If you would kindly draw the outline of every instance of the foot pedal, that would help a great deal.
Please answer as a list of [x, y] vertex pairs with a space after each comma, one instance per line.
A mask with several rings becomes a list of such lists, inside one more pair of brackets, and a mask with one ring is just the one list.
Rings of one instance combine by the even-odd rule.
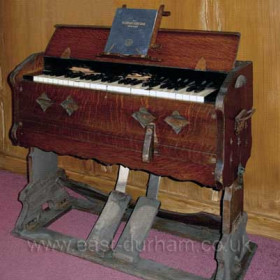
[[122, 166], [120, 166], [117, 183], [114, 191], [111, 192], [105, 205], [97, 221], [88, 237], [87, 241], [88, 247], [92, 248], [101, 255], [110, 250], [112, 241], [121, 222], [123, 216], [126, 210], [131, 199], [129, 195], [125, 194], [125, 190], [128, 177], [129, 173], [129, 169]]
[[129, 262], [134, 262], [138, 260], [139, 254], [143, 248], [144, 242], [152, 226], [154, 219], [158, 212], [158, 209], [160, 205], [160, 201], [151, 198], [145, 197], [140, 197], [138, 200], [134, 210], [120, 238], [114, 251], [114, 256], [119, 259]]
[[109, 250], [113, 239], [116, 232], [121, 222], [123, 216], [126, 210], [131, 199], [131, 197], [123, 192], [113, 191], [109, 196], [108, 200], [105, 206], [89, 236], [87, 240], [88, 245], [90, 245], [90, 248], [94, 248], [96, 252], [101, 253], [101, 254]]
[[121, 236], [113, 253], [116, 258], [129, 262], [136, 262], [139, 258], [139, 254], [143, 248], [144, 242], [153, 224], [155, 216], [156, 216], [161, 203], [157, 199], [160, 183], [160, 177], [152, 174], [150, 174], [147, 190], [146, 197], [139, 197], [139, 198], [131, 215]]

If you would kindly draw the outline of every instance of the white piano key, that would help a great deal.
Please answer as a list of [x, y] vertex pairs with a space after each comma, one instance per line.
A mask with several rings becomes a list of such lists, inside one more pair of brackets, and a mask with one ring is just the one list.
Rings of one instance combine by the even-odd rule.
[[37, 82], [44, 83], [44, 80], [46, 75], [42, 74], [43, 75], [36, 76], [36, 80]]
[[165, 90], [167, 91], [156, 91], [155, 94], [156, 92], [156, 97], [161, 98], [175, 99], [176, 94], [174, 94], [176, 93], [171, 91]]
[[56, 76], [49, 76], [48, 80], [49, 78], [49, 83], [52, 84], [58, 84], [58, 80]]
[[82, 87], [82, 83], [80, 83], [77, 81], [73, 81], [73, 87]]
[[68, 80], [68, 85], [72, 87], [76, 87], [83, 88], [85, 87], [85, 83], [84, 80], [82, 80], [78, 77], [74, 78], [69, 78], [65, 80]]
[[131, 94], [139, 95], [148, 96], [149, 96], [149, 90], [148, 90], [144, 88], [136, 88], [132, 87], [131, 90]]
[[106, 91], [107, 90], [107, 86], [106, 83], [102, 83], [100, 78], [99, 80], [93, 81], [88, 81], [89, 85], [90, 83], [90, 88], [93, 89], [98, 90], [102, 90]]
[[85, 88], [85, 83], [84, 82], [76, 81], [75, 82], [74, 81], [75, 87], [84, 88]]
[[52, 81], [53, 84], [60, 85], [61, 84], [61, 80], [60, 79], [56, 77], [57, 78], [53, 78]]
[[186, 87], [178, 90], [175, 90], [175, 99], [178, 100], [184, 100], [184, 95], [186, 92]]
[[88, 89], [91, 87], [91, 83], [89, 82], [85, 82], [85, 88], [89, 88]]
[[188, 94], [190, 99], [188, 100], [195, 102], [196, 100], [196, 95], [195, 91], [190, 91], [192, 92], [187, 92], [187, 94]]
[[197, 100], [195, 101], [200, 102], [204, 102], [206, 96], [207, 96], [217, 90], [214, 88], [207, 88], [197, 93]]
[[[131, 94], [134, 95], [132, 94], [138, 95], [149, 96], [149, 89], [148, 91], [147, 86], [144, 86], [143, 88], [143, 83], [136, 85], [130, 85], [131, 89]], [[145, 82], [144, 80], [143, 82]]]
[[85, 83], [84, 80], [81, 80], [80, 77], [75, 77], [77, 78], [71, 78], [71, 81], [73, 81], [73, 86], [76, 87], [83, 88], [85, 87]]
[[106, 84], [98, 83], [100, 84], [95, 84], [96, 89], [101, 90], [107, 90], [107, 85]]
[[153, 97], [161, 98], [174, 99], [175, 101], [176, 97], [176, 94], [174, 89], [163, 89], [159, 87], [161, 86], [158, 86], [156, 87], [151, 90], [150, 91], [150, 96]]
[[107, 90], [107, 91], [111, 92], [115, 92], [129, 94], [131, 93], [131, 85], [120, 84], [117, 82], [113, 82], [115, 83], [108, 83]]
[[58, 85], [64, 85], [65, 80], [61, 79], [58, 79]]
[[37, 76], [33, 76], [33, 81], [36, 82], [42, 82], [42, 75], [35, 75]]
[[190, 95], [189, 95], [185, 93], [183, 94], [182, 95], [182, 100], [185, 101], [190, 101]]
[[203, 103], [204, 103], [204, 97], [200, 96], [198, 96], [196, 100], [196, 102]]
[[69, 80], [65, 79], [64, 78], [62, 84], [66, 86], [69, 86]]
[[126, 93], [131, 93], [131, 91], [130, 87], [120, 86], [116, 86], [108, 85], [107, 90], [111, 92]]
[[95, 85], [92, 81], [92, 83], [90, 83], [90, 89], [95, 89]]
[[183, 94], [181, 93], [176, 93], [175, 91], [175, 99], [178, 100], [183, 100]]
[[47, 76], [45, 77], [43, 77], [43, 81], [46, 83], [51, 84], [51, 79]]
[[149, 91], [149, 96], [152, 97], [157, 97], [157, 92], [160, 91], [161, 91], [160, 86], [161, 85], [157, 86], [153, 88], [150, 90]]

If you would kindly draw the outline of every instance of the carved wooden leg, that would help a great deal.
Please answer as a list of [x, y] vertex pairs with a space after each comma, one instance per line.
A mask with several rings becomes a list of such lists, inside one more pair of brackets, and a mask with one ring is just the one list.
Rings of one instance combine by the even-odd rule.
[[58, 169], [57, 164], [57, 156], [55, 153], [51, 152], [45, 152], [37, 148], [31, 148], [28, 157], [28, 167], [29, 183], [31, 183], [44, 179], [49, 176], [54, 175], [56, 174]]
[[215, 280], [232, 280], [243, 279], [251, 259], [256, 249], [256, 245], [254, 243], [250, 242], [246, 232], [247, 214], [243, 210], [243, 197], [244, 193], [243, 188], [243, 180], [241, 175], [229, 188], [225, 188], [222, 209], [222, 237], [218, 244], [216, 254], [216, 258], [218, 265]]
[[14, 231], [15, 234], [20, 234], [21, 231], [31, 231], [39, 227], [61, 215], [61, 214], [70, 209], [69, 195], [68, 194], [60, 183], [58, 179], [65, 176], [62, 170], [58, 170], [57, 165], [57, 158], [56, 154], [42, 151], [36, 148], [32, 148], [28, 157], [29, 169], [29, 183], [21, 192], [19, 198], [23, 205], [22, 210], [16, 224]]

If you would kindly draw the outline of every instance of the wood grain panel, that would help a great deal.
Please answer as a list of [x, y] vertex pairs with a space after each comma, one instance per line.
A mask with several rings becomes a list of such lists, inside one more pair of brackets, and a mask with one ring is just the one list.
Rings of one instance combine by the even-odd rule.
[[74, 26], [68, 26], [58, 25], [45, 51], [45, 56], [56, 57], [60, 57], [68, 47], [71, 51], [71, 58], [84, 59], [103, 61], [126, 63], [132, 63], [144, 65], [150, 65], [162, 67], [166, 66], [170, 67], [194, 69], [201, 59], [205, 59], [206, 69], [210, 71], [229, 71], [234, 67], [239, 43], [239, 33], [199, 31], [166, 30], [162, 28], [157, 35], [157, 43], [161, 47], [149, 49], [148, 56], [152, 58], [144, 60], [140, 58], [120, 59], [115, 57], [101, 56], [105, 47], [110, 30], [98, 27], [93, 28]]
[[[243, 60], [252, 60], [254, 72], [254, 106], [257, 110], [252, 122], [253, 140], [252, 156], [247, 165], [245, 176], [245, 210], [249, 212], [250, 221], [249, 225], [250, 231], [279, 238], [280, 204], [280, 189], [278, 185], [280, 175], [280, 79], [279, 75], [280, 61], [280, 24], [279, 20], [280, 4], [279, 0], [238, 0], [234, 1], [226, 0], [166, 0], [160, 1], [152, 0], [127, 0], [128, 7], [155, 8], [164, 3], [167, 10], [171, 11], [171, 17], [163, 19], [161, 27], [166, 28], [236, 31], [241, 33], [241, 38], [238, 59]], [[0, 167], [20, 172], [24, 171], [23, 167], [14, 163], [26, 157], [26, 149], [12, 146], [7, 134], [11, 124], [11, 94], [6, 79], [9, 72], [19, 63], [32, 53], [44, 50], [54, 30], [53, 25], [60, 24], [111, 25], [115, 9], [125, 3], [120, 0], [113, 1], [89, 0], [59, 0], [20, 0], [0, 0], [0, 66], [2, 70], [2, 91], [0, 88], [0, 150]], [[218, 197], [216, 192], [187, 183], [182, 184], [168, 179], [163, 179], [161, 186], [163, 201], [163, 205], [179, 211], [195, 211], [201, 209], [217, 211]], [[92, 161], [83, 161], [61, 156], [59, 164], [83, 180], [106, 178], [112, 188], [117, 171], [117, 167], [104, 167]], [[147, 176], [140, 172], [133, 172], [130, 176], [129, 181], [134, 187], [129, 190], [139, 195], [139, 189], [145, 189]]]
[[[154, 122], [156, 126], [156, 130], [159, 144], [169, 146], [180, 146], [181, 148], [210, 153], [216, 153], [216, 130], [215, 109], [214, 105], [210, 104], [203, 104], [171, 100], [161, 100], [157, 98], [148, 98], [137, 96], [129, 98], [125, 95], [96, 91], [92, 95], [92, 90], [80, 90], [76, 88], [66, 88], [62, 86], [51, 86], [25, 81], [21, 84], [24, 92], [29, 92], [28, 96], [24, 96], [24, 93], [18, 93], [17, 100], [18, 114], [17, 121], [30, 120], [47, 124], [58, 125], [68, 127], [79, 128], [85, 131], [97, 131], [105, 135], [109, 131], [113, 132], [115, 136], [133, 139], [131, 140], [143, 141], [145, 134], [145, 130], [132, 116], [133, 113], [138, 111], [140, 107], [145, 107], [155, 118]], [[163, 120], [175, 110], [179, 112], [181, 116], [185, 117], [189, 122], [188, 126], [181, 131], [179, 135], [175, 134], [171, 127]], [[69, 96], [71, 96], [78, 106], [77, 110], [70, 118], [60, 104]], [[44, 91], [54, 103], [45, 113], [36, 101]], [[100, 112], [105, 110], [111, 108], [105, 115]], [[199, 143], [196, 139], [200, 139]]]

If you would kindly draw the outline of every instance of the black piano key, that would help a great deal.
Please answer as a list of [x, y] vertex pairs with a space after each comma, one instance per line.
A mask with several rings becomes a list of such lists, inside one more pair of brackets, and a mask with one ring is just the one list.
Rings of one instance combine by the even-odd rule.
[[150, 80], [145, 80], [147, 81], [143, 81], [142, 87], [144, 87], [149, 86]]
[[196, 82], [192, 80], [188, 82], [187, 81], [186, 86], [187, 87], [186, 91], [189, 92], [195, 89], [196, 87]]
[[206, 82], [205, 80], [203, 81], [196, 81], [195, 88], [193, 89], [195, 93], [197, 93], [205, 89]]
[[200, 85], [199, 84], [195, 90], [196, 93], [201, 91], [214, 85], [214, 83], [212, 81], [207, 83], [206, 79], [205, 81], [203, 81]]
[[86, 80], [99, 79], [100, 76], [97, 76], [97, 74], [90, 74], [92, 75], [87, 75], [85, 78]]
[[65, 74], [65, 72], [56, 72], [55, 75], [57, 77], [64, 76]]
[[73, 76], [76, 77], [81, 77], [85, 75], [85, 74], [81, 72], [77, 72], [76, 74], [75, 72]]
[[177, 77], [176, 83], [178, 84], [184, 82], [184, 78], [180, 77], [178, 79]]
[[33, 81], [33, 76], [31, 75], [23, 75], [23, 78], [24, 80]]
[[205, 86], [197, 86], [194, 90], [195, 93], [197, 93], [205, 89]]
[[89, 74], [87, 75], [81, 76], [80, 79], [85, 80], [91, 80], [92, 77], [93, 79], [94, 75], [95, 74]]
[[142, 80], [140, 80], [134, 79], [136, 80], [132, 82], [131, 85], [137, 85], [142, 83]]
[[196, 84], [196, 81], [192, 80], [190, 80], [187, 84], [188, 86], [192, 86]]
[[103, 76], [101, 79], [102, 82], [106, 82], [112, 78], [109, 76]]
[[114, 76], [112, 77], [107, 81], [110, 83], [111, 83], [121, 80], [119, 79], [123, 79], [122, 78], [118, 76]]
[[126, 84], [130, 84], [131, 86], [135, 81], [136, 83], [137, 79], [132, 79], [128, 80]]
[[214, 83], [215, 82], [212, 81], [208, 82], [205, 86], [205, 88], [214, 87]]
[[72, 72], [68, 72], [70, 73], [66, 73], [65, 76], [66, 77], [72, 78], [76, 78], [84, 75], [85, 74], [78, 72], [79, 73]]
[[63, 75], [66, 77], [71, 77], [71, 74], [73, 73], [67, 72]]
[[185, 90], [188, 92], [190, 92], [196, 90], [197, 86], [195, 85], [189, 87]]
[[125, 78], [123, 78], [119, 80], [118, 83], [119, 84], [124, 84]]
[[171, 83], [173, 84], [169, 84], [167, 87], [167, 89], [171, 89], [175, 88], [175, 84]]
[[157, 80], [158, 81], [154, 81], [150, 83], [150, 85], [151, 87], [155, 87], [161, 84], [161, 82]]
[[130, 78], [126, 78], [125, 80], [124, 78], [123, 84], [127, 85], [131, 83], [130, 82], [133, 80]]
[[216, 90], [205, 97], [204, 100], [206, 103], [211, 102], [209, 103], [215, 102], [218, 91], [218, 89]]
[[179, 84], [181, 85], [177, 85], [173, 88], [177, 91], [186, 87], [184, 84]]
[[161, 83], [160, 88], [163, 89], [167, 88], [169, 84], [165, 83], [163, 84], [162, 85]]
[[97, 74], [95, 75], [91, 78], [90, 79], [91, 81], [95, 81], [101, 79], [102, 77], [102, 75], [101, 74]]
[[164, 76], [162, 76], [158, 78], [158, 81], [162, 82], [161, 83], [165, 81], [167, 78]]

